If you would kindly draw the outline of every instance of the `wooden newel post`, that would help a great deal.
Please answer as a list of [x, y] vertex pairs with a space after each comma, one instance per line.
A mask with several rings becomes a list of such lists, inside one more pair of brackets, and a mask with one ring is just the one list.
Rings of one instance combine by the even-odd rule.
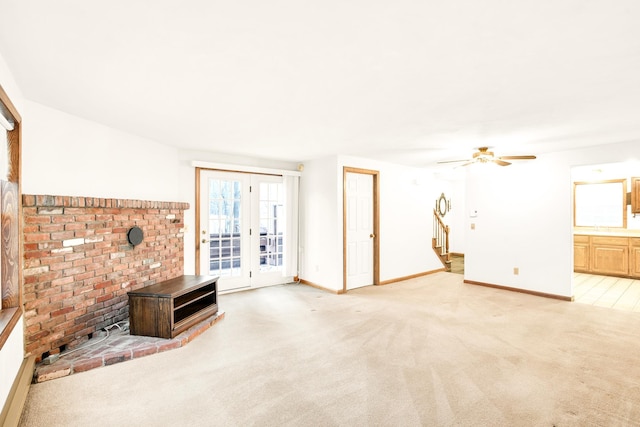
[[449, 260], [449, 233], [450, 229], [448, 225], [445, 228], [445, 236], [446, 238], [445, 243], [445, 247], [447, 256], [447, 260]]

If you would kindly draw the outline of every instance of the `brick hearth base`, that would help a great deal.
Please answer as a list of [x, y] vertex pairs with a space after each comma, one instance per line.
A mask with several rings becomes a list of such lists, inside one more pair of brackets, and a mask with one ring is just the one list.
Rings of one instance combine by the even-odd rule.
[[36, 365], [33, 383], [38, 383], [63, 377], [76, 373], [84, 372], [93, 369], [185, 346], [191, 341], [212, 326], [218, 321], [224, 318], [224, 312], [220, 310], [217, 314], [199, 323], [172, 339], [167, 339], [143, 336], [129, 335], [129, 331], [121, 331], [116, 328], [110, 330], [108, 335], [104, 332], [88, 341], [81, 349], [71, 352], [67, 355], [63, 352], [58, 360], [50, 364], [40, 363]]

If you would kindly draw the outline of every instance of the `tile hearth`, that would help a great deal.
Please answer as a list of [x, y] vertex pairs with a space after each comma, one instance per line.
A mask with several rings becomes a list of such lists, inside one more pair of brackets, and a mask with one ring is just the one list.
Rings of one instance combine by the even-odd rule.
[[218, 321], [224, 318], [224, 311], [219, 311], [217, 314], [202, 321], [172, 339], [168, 339], [144, 336], [130, 335], [128, 329], [123, 331], [115, 327], [108, 332], [102, 331], [77, 349], [73, 349], [62, 353], [56, 361], [50, 364], [38, 363], [35, 369], [33, 383], [39, 383], [94, 369], [177, 348], [183, 347], [212, 326]]

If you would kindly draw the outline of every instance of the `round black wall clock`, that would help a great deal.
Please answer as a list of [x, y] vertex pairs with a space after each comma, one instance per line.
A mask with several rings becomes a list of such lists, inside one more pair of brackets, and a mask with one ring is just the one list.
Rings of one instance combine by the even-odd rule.
[[142, 229], [136, 226], [135, 226], [128, 230], [127, 236], [129, 243], [130, 243], [134, 246], [138, 245], [139, 244], [143, 241], [143, 233]]

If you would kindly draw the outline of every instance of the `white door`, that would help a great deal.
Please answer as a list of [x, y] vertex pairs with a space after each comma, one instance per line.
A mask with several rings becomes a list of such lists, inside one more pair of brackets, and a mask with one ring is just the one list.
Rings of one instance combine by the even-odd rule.
[[373, 214], [373, 175], [346, 172], [346, 188], [347, 252], [347, 289], [352, 289], [373, 284], [374, 277], [373, 272], [374, 237]]
[[259, 207], [252, 210], [252, 244], [253, 257], [252, 280], [252, 287], [257, 287], [285, 283], [293, 278], [283, 278], [284, 248], [285, 244], [284, 238], [286, 221], [285, 208], [285, 194], [283, 180], [281, 176], [252, 175], [252, 206]]
[[284, 232], [285, 226], [283, 177], [202, 170], [200, 174], [200, 233], [199, 237], [200, 251], [200, 274], [219, 276], [219, 291], [224, 292], [284, 283], [292, 279], [283, 277]]
[[200, 175], [200, 233], [199, 237], [200, 245], [200, 274], [219, 276], [219, 291], [225, 291], [250, 287], [250, 237], [249, 232], [251, 199], [249, 195], [250, 185], [249, 176], [245, 174], [219, 172], [215, 171], [202, 171]]

